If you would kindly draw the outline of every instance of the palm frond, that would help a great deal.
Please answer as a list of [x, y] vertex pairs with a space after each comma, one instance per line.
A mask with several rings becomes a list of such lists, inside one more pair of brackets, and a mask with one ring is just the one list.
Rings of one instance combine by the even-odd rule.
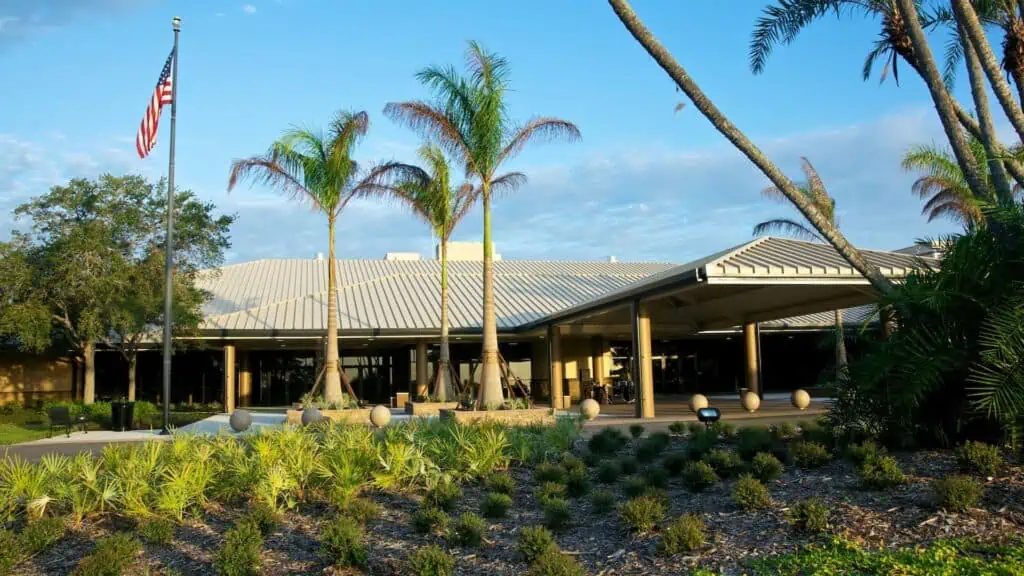
[[548, 117], [533, 118], [520, 128], [514, 130], [511, 137], [502, 150], [497, 161], [498, 165], [515, 156], [530, 140], [540, 140], [549, 141], [559, 139], [563, 139], [569, 142], [574, 142], [581, 139], [581, 133], [576, 125], [566, 120]]
[[830, 11], [834, 11], [838, 15], [843, 2], [839, 0], [779, 0], [778, 5], [766, 7], [756, 22], [749, 46], [749, 58], [751, 70], [756, 74], [763, 72], [767, 60], [775, 46], [779, 44], [789, 45], [801, 31], [813, 22]]
[[492, 180], [490, 189], [492, 196], [496, 196], [501, 197], [512, 193], [527, 182], [527, 176], [521, 172], [508, 172]]
[[980, 332], [978, 341], [983, 350], [980, 359], [972, 368], [968, 380], [973, 386], [968, 389], [968, 395], [976, 409], [993, 418], [1000, 419], [1007, 415], [1018, 416], [1024, 413], [1024, 298], [1019, 297], [988, 314]]
[[384, 109], [384, 114], [391, 119], [408, 127], [439, 146], [456, 161], [465, 166], [470, 171], [476, 171], [475, 159], [471, 145], [459, 126], [459, 120], [454, 118], [443, 109], [422, 101], [406, 101], [408, 102], [388, 103]]
[[778, 233], [800, 239], [822, 242], [823, 241], [817, 233], [803, 224], [791, 219], [780, 218], [764, 221], [754, 226], [753, 235], [758, 236], [772, 235], [774, 233]]

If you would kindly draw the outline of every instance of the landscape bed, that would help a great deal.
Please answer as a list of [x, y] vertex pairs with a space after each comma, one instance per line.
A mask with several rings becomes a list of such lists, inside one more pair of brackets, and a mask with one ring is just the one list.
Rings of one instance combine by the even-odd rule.
[[[362, 426], [324, 424], [306, 429], [288, 428], [242, 437], [179, 437], [168, 443], [112, 448], [99, 457], [30, 466], [8, 460], [0, 471], [0, 501], [10, 529], [0, 537], [22, 553], [11, 560], [11, 574], [66, 574], [77, 565], [85, 575], [98, 541], [120, 532], [138, 540], [138, 552], [128, 546], [123, 574], [229, 574], [637, 574], [802, 574], [829, 567], [827, 573], [926, 568], [958, 561], [966, 574], [1019, 573], [1024, 551], [1019, 539], [1024, 529], [1024, 469], [1012, 455], [980, 444], [957, 450], [886, 454], [871, 443], [839, 451], [840, 459], [820, 447], [827, 433], [815, 425], [743, 429], [674, 426], [675, 434], [602, 432], [587, 440], [581, 439], [577, 422], [561, 418], [555, 426], [518, 428], [495, 424], [467, 426], [437, 421], [394, 424], [377, 432]], [[68, 528], [56, 542], [24, 535], [43, 522], [57, 522]], [[542, 526], [548, 526], [562, 553], [548, 551]], [[937, 479], [958, 478], [944, 484], [943, 503], [935, 500]], [[524, 559], [520, 541], [531, 542], [532, 565]], [[119, 487], [104, 501], [102, 488], [115, 480]], [[81, 481], [91, 464], [100, 473], [87, 483]], [[247, 525], [256, 547], [241, 545]], [[787, 461], [779, 471], [771, 453]], [[74, 495], [60, 491], [66, 485], [78, 486]], [[43, 478], [38, 483], [13, 481], [25, 477]], [[26, 520], [38, 515], [59, 520]]]

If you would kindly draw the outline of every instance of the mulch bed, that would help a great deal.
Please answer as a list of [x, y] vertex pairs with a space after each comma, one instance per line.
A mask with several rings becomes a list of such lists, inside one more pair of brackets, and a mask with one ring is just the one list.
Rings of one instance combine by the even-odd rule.
[[[768, 511], [739, 512], [731, 501], [732, 480], [723, 482], [700, 494], [689, 493], [673, 478], [667, 491], [670, 501], [669, 520], [689, 511], [703, 516], [709, 531], [709, 544], [699, 553], [664, 558], [656, 553], [657, 534], [632, 536], [620, 523], [615, 513], [592, 513], [587, 497], [575, 501], [575, 526], [557, 536], [564, 552], [574, 554], [592, 575], [680, 574], [699, 565], [726, 574], [740, 574], [746, 560], [793, 552], [812, 539], [794, 530], [785, 520], [785, 511], [794, 503], [813, 496], [823, 499], [831, 510], [832, 532], [869, 546], [908, 547], [946, 538], [975, 537], [987, 543], [1024, 535], [1024, 467], [1016, 461], [998, 478], [986, 480], [986, 493], [979, 507], [962, 514], [939, 512], [931, 500], [930, 481], [956, 472], [955, 460], [949, 450], [894, 454], [910, 481], [905, 486], [875, 493], [861, 489], [852, 465], [836, 459], [822, 468], [806, 471], [788, 465], [782, 478], [768, 485], [774, 503]], [[515, 551], [519, 528], [542, 523], [540, 504], [535, 500], [532, 470], [517, 468], [510, 471], [518, 482], [513, 507], [504, 519], [490, 522], [484, 546], [479, 549], [452, 548], [457, 574], [524, 574], [528, 568]], [[174, 541], [166, 547], [147, 544], [132, 573], [209, 574], [224, 531], [246, 510], [244, 504], [234, 508], [213, 505], [199, 518], [177, 527]], [[334, 515], [330, 506], [309, 503], [287, 513], [283, 522], [266, 540], [262, 557], [262, 574], [358, 574], [329, 566], [319, 555], [318, 535], [322, 525]], [[369, 574], [408, 574], [406, 558], [422, 545], [446, 543], [439, 536], [415, 534], [409, 523], [420, 496], [371, 493], [367, 495], [382, 505], [382, 515], [368, 524]], [[15, 568], [14, 575], [67, 574], [93, 546], [91, 542], [120, 528], [113, 519], [84, 525], [50, 549]], [[466, 511], [477, 513], [485, 491], [477, 485], [467, 485], [452, 518]], [[669, 451], [681, 449], [684, 441], [674, 437]]]

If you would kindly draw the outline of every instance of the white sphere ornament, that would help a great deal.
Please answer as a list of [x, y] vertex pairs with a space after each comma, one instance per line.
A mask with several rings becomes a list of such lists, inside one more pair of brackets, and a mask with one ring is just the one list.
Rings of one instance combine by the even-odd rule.
[[252, 423], [252, 417], [249, 411], [243, 410], [236, 410], [229, 416], [229, 426], [236, 432], [243, 432], [249, 429]]
[[761, 402], [760, 398], [756, 393], [748, 391], [742, 397], [741, 402], [744, 409], [751, 413], [756, 412], [759, 407]]
[[307, 407], [302, 411], [301, 418], [301, 422], [304, 427], [320, 421], [322, 417], [320, 410], [315, 407]]
[[791, 399], [792, 405], [802, 411], [808, 408], [811, 403], [811, 398], [808, 392], [802, 389], [797, 389], [792, 392]]
[[692, 412], [696, 413], [700, 410], [709, 406], [709, 402], [706, 396], [699, 394], [693, 394], [689, 400], [689, 407]]
[[598, 402], [592, 398], [584, 399], [580, 405], [579, 410], [584, 419], [588, 421], [594, 420], [600, 414], [600, 406]]
[[370, 414], [370, 420], [373, 425], [379, 428], [386, 426], [389, 422], [391, 418], [391, 413], [388, 407], [381, 405], [377, 405], [372, 410]]

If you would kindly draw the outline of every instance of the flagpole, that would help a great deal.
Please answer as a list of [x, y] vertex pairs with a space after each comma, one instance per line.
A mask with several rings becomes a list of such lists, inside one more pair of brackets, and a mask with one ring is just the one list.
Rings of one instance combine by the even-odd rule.
[[171, 384], [172, 344], [172, 331], [173, 315], [172, 311], [173, 271], [174, 189], [176, 118], [177, 91], [178, 87], [178, 43], [181, 19], [174, 16], [172, 23], [174, 35], [172, 70], [170, 136], [167, 193], [166, 239], [165, 254], [165, 291], [163, 345], [163, 426], [162, 435], [170, 434], [169, 412]]

